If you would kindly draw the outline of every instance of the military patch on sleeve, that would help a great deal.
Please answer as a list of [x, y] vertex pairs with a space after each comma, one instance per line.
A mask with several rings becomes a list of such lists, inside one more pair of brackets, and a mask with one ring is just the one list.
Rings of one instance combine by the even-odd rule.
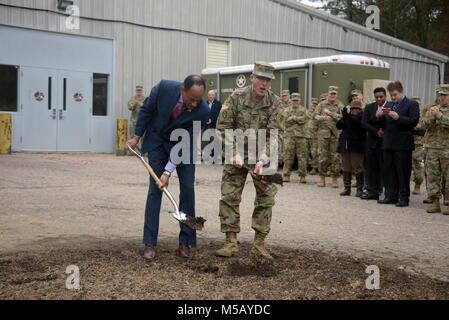
[[226, 110], [229, 109], [229, 104], [227, 103], [222, 105], [222, 110]]

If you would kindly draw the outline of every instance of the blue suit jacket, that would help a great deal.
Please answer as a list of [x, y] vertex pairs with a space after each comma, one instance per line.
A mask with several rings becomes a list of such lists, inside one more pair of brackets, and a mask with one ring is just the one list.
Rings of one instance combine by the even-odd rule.
[[[420, 111], [418, 103], [405, 97], [398, 107], [397, 113], [399, 114], [399, 118], [397, 121], [387, 115], [382, 115], [377, 121], [383, 129], [384, 133], [382, 148], [383, 150], [404, 151], [410, 151], [414, 150], [414, 144], [413, 129], [418, 124], [420, 116]], [[393, 108], [393, 103], [389, 102], [386, 106], [388, 108]]]
[[216, 124], [219, 114], [221, 110], [222, 105], [218, 100], [214, 100], [211, 107], [209, 115], [209, 119], [211, 119], [211, 122], [209, 126], [211, 128], [216, 128]]
[[173, 130], [182, 128], [189, 131], [191, 151], [194, 144], [193, 135], [193, 121], [201, 121], [201, 130], [203, 130], [208, 119], [209, 111], [209, 107], [203, 98], [196, 107], [191, 112], [187, 112], [185, 108], [182, 111], [175, 119], [171, 120], [171, 115], [180, 97], [180, 90], [184, 83], [172, 81], [162, 80], [156, 86], [152, 88], [150, 95], [145, 99], [143, 105], [139, 111], [134, 134], [141, 137], [145, 134], [142, 145], [142, 153], [150, 153], [162, 145], [169, 155], [172, 148], [178, 141], [170, 141], [170, 135]]

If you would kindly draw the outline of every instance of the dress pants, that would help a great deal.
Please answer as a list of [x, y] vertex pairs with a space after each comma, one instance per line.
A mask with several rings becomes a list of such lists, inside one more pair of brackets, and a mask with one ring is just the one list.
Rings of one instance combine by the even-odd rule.
[[412, 151], [402, 151], [384, 150], [384, 162], [385, 192], [385, 196], [387, 199], [402, 200], [408, 202], [410, 195], [410, 180], [412, 164]]
[[[159, 217], [162, 197], [162, 193], [158, 188], [154, 179], [150, 175], [150, 184], [147, 199], [145, 213], [145, 219], [143, 237], [143, 243], [147, 245], [155, 246], [157, 243], [159, 224]], [[194, 192], [195, 164], [179, 164], [176, 169], [179, 180], [180, 189], [179, 204], [179, 210], [183, 212], [188, 216], [195, 217], [195, 197]], [[160, 147], [149, 153], [148, 160], [150, 165], [158, 177], [161, 176], [168, 161], [169, 155], [161, 145]], [[196, 231], [188, 228], [180, 223], [179, 243], [191, 246], [196, 246]], [[169, 214], [164, 211], [163, 214]], [[174, 209], [171, 206], [170, 210]]]
[[365, 157], [366, 165], [365, 176], [366, 184], [366, 188], [369, 195], [378, 195], [381, 193], [383, 185], [383, 151], [380, 147], [378, 148], [367, 148]]

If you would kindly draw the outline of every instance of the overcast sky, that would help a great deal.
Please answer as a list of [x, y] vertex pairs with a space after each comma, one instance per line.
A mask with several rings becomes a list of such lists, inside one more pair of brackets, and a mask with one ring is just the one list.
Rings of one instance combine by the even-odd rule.
[[320, 7], [322, 5], [322, 1], [318, 1], [302, 0], [296, 0], [306, 5], [308, 5], [314, 7]]

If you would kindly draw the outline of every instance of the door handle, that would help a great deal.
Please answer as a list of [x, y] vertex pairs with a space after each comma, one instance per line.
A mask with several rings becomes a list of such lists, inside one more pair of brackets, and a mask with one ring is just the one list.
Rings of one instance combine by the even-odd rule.
[[56, 118], [56, 109], [52, 109], [51, 119], [52, 118], [54, 121]]
[[59, 111], [59, 119], [60, 121], [63, 117], [63, 111], [61, 108]]

